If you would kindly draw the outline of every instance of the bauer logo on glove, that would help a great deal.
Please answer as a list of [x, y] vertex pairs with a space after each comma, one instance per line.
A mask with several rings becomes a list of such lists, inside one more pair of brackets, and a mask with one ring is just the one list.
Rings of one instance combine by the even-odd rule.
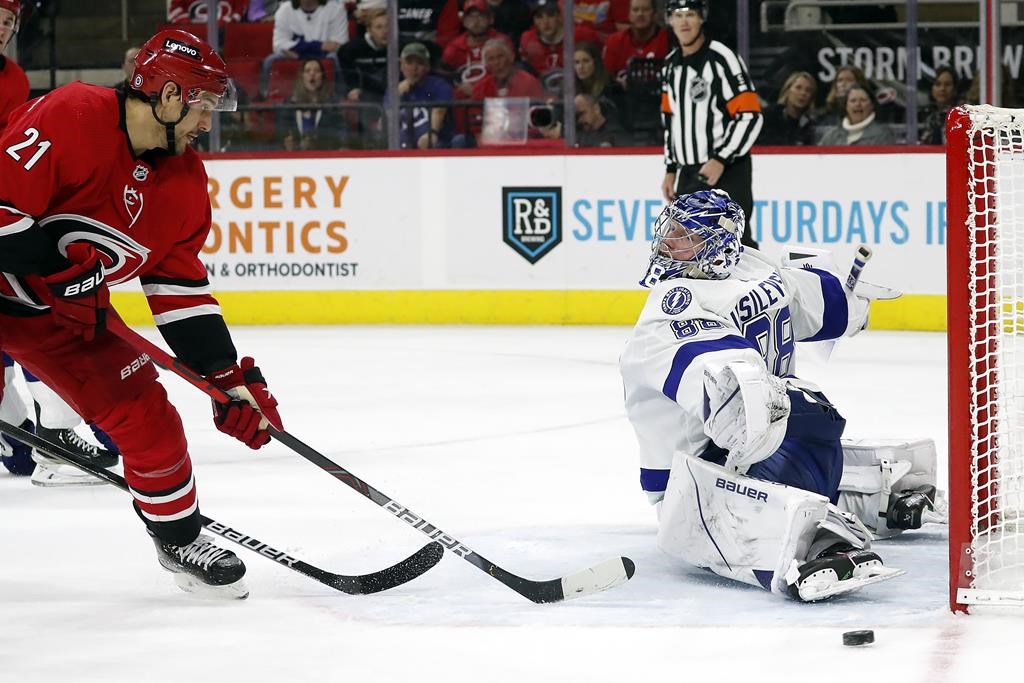
[[214, 421], [219, 430], [241, 441], [253, 449], [258, 449], [270, 440], [269, 427], [283, 431], [283, 424], [277, 409], [277, 402], [268, 389], [262, 373], [251, 357], [243, 357], [240, 362], [208, 376], [209, 381], [230, 396], [232, 400], [226, 403], [213, 402]]

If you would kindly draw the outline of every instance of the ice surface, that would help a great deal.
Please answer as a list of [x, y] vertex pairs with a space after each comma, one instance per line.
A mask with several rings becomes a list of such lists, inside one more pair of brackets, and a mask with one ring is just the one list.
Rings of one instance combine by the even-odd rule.
[[[555, 605], [533, 605], [457, 557], [448, 556], [430, 573], [398, 589], [372, 596], [341, 595], [238, 548], [249, 569], [250, 599], [236, 603], [209, 602], [181, 593], [162, 570], [125, 494], [108, 487], [44, 490], [0, 474], [0, 681], [11, 681], [474, 681], [843, 681], [885, 680], [945, 682], [1015, 677], [1024, 630], [1024, 610], [1016, 617], [955, 617], [946, 612], [946, 533], [938, 525], [878, 546], [888, 564], [909, 570], [908, 575], [827, 604], [801, 605], [677, 564], [654, 548], [654, 517], [639, 489], [634, 437], [622, 409], [617, 357], [627, 331], [622, 328], [294, 327], [235, 329], [236, 345], [262, 365], [289, 431], [508, 570], [536, 579], [555, 578], [621, 554], [636, 560], [637, 574], [628, 584], [595, 596]], [[165, 383], [186, 424], [204, 513], [333, 572], [372, 572], [413, 552], [425, 538], [276, 443], [254, 454], [213, 429], [206, 398], [175, 377]], [[827, 365], [806, 352], [798, 361], [799, 375], [819, 382], [847, 417], [849, 437], [934, 437], [943, 461], [946, 453], [945, 338], [942, 334], [868, 333], [840, 344]], [[842, 647], [842, 631], [872, 627], [878, 641], [867, 649]]]

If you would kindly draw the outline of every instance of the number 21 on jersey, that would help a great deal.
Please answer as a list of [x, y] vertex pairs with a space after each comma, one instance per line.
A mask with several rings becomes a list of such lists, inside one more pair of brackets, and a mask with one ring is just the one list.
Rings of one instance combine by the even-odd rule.
[[[36, 128], [29, 127], [23, 133], [27, 139], [12, 145], [5, 150], [7, 155], [14, 159], [15, 161], [22, 162], [23, 156], [28, 154], [26, 149], [35, 146], [34, 151], [24, 163], [24, 167], [26, 171], [31, 170], [35, 165], [51, 146], [51, 142], [47, 140], [39, 140], [40, 134]], [[22, 150], [26, 150], [23, 154]]]

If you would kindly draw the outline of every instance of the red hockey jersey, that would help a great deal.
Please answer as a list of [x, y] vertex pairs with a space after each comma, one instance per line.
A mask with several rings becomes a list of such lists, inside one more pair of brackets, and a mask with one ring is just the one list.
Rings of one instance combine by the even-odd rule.
[[[139, 277], [158, 326], [178, 354], [190, 358], [198, 371], [211, 356], [232, 361], [234, 352], [199, 255], [211, 226], [211, 208], [207, 191], [207, 175], [200, 159], [190, 148], [180, 156], [148, 152], [136, 158], [125, 127], [123, 94], [108, 88], [73, 82], [18, 108], [11, 115], [0, 142], [0, 252], [7, 252], [0, 261], [7, 272], [0, 274], [0, 304], [5, 312], [26, 315], [45, 311], [38, 274], [42, 272], [29, 255], [18, 261], [12, 254], [40, 254], [41, 235], [29, 231], [43, 231], [50, 242], [42, 242], [63, 253], [68, 242], [85, 241], [94, 245], [100, 255], [108, 284], [113, 285]], [[196, 334], [212, 339], [182, 341]]]
[[607, 71], [611, 74], [613, 78], [624, 79], [630, 61], [635, 58], [645, 58], [663, 60], [668, 52], [668, 33], [665, 28], [659, 27], [648, 41], [643, 43], [634, 42], [632, 34], [629, 29], [612, 34], [605, 45], [603, 59]]
[[28, 99], [30, 88], [29, 82], [26, 75], [19, 65], [9, 58], [0, 56], [0, 131], [2, 131], [10, 112], [23, 103]]

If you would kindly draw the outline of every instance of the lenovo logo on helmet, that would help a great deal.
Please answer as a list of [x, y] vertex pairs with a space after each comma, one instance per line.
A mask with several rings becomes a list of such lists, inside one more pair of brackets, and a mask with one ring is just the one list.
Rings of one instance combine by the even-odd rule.
[[166, 39], [164, 45], [164, 49], [173, 53], [178, 53], [198, 61], [201, 60], [200, 54], [198, 49], [192, 46], [173, 39]]

